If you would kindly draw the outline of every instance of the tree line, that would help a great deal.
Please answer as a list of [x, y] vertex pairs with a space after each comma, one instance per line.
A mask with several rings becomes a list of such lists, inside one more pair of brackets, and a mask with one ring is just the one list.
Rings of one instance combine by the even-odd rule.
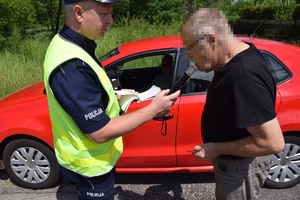
[[[175, 21], [183, 20], [192, 11], [202, 7], [213, 7], [221, 9], [226, 14], [228, 18], [239, 19], [240, 17], [240, 10], [247, 6], [272, 5], [293, 5], [300, 4], [300, 0], [122, 0], [122, 2], [113, 4], [114, 8], [114, 14], [115, 26], [125, 26], [134, 18], [144, 18], [152, 24], [169, 24]], [[57, 33], [60, 27], [64, 22], [64, 0], [0, 0], [0, 8], [2, 12], [0, 14], [0, 37], [9, 37], [15, 30], [22, 35], [29, 31], [33, 31], [44, 30], [51, 31], [53, 35]]]

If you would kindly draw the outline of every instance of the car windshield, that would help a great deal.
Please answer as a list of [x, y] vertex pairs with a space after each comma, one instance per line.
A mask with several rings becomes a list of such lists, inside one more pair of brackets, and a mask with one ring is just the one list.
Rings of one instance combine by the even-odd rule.
[[114, 49], [111, 51], [107, 53], [99, 58], [100, 62], [102, 62], [107, 59], [111, 57], [120, 53], [117, 47], [116, 49]]

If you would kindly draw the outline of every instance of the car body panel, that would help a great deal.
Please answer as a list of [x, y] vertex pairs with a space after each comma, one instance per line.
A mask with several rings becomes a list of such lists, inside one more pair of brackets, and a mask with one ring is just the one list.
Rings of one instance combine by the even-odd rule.
[[[191, 91], [191, 87], [190, 80], [175, 103], [170, 112], [174, 117], [162, 123], [161, 121], [151, 120], [123, 137], [124, 145], [124, 149], [121, 158], [117, 163], [116, 168], [118, 173], [143, 173], [184, 172], [212, 172], [213, 168], [210, 161], [203, 161], [195, 159], [188, 150], [192, 150], [196, 144], [200, 145], [203, 144], [201, 133], [201, 117], [206, 98], [206, 91], [196, 92]], [[3, 149], [8, 142], [19, 136], [26, 136], [38, 139], [53, 149], [53, 140], [46, 96], [43, 92], [44, 88], [43, 82], [40, 82], [12, 94], [0, 100], [0, 149]], [[278, 83], [277, 88], [276, 106], [277, 116], [282, 130], [285, 134], [289, 132], [295, 132], [300, 135], [300, 93], [299, 89], [300, 83], [300, 63], [300, 48], [288, 44], [262, 39], [243, 37], [239, 37], [239, 40], [254, 44], [259, 49], [271, 54], [280, 60], [280, 63], [289, 69], [291, 74], [290, 78]], [[130, 60], [145, 56], [155, 55], [172, 54], [175, 61], [173, 73], [173, 84], [182, 74], [188, 65], [183, 49], [184, 47], [180, 35], [173, 35], [139, 40], [130, 42], [119, 46], [116, 54], [109, 57], [101, 63], [107, 71], [115, 68]], [[143, 72], [136, 69], [130, 71], [122, 70], [116, 70], [117, 75], [121, 77], [121, 82], [131, 79], [137, 81], [149, 82], [158, 70], [155, 67], [143, 70], [150, 70], [144, 74], [148, 75], [144, 79], [137, 76], [143, 76]], [[152, 101], [147, 100], [139, 103], [134, 102], [129, 106], [128, 113], [146, 106]], [[131, 85], [135, 86], [137, 85], [134, 81]], [[166, 130], [166, 136], [162, 135]], [[125, 86], [130, 88], [130, 84]]]
[[50, 121], [49, 112], [48, 108], [44, 106], [47, 105], [47, 99], [45, 94], [43, 94], [44, 86], [43, 81], [20, 90], [2, 99], [1, 98], [0, 109], [1, 110], [0, 117], [0, 144], [6, 139], [20, 135], [25, 135], [40, 139], [48, 145], [53, 148], [53, 140]]
[[[161, 131], [162, 126], [162, 122], [154, 120], [152, 120], [131, 132], [131, 133], [123, 137], [124, 149], [121, 158], [116, 165], [117, 169], [124, 168], [162, 168], [167, 167], [169, 168], [176, 167], [176, 153], [175, 149], [176, 135], [176, 121], [178, 114], [178, 104], [179, 100], [178, 98], [174, 105], [170, 111], [174, 115], [173, 119], [167, 120], [167, 132], [165, 136], [161, 136]], [[132, 111], [143, 107], [149, 104], [151, 100], [147, 100], [139, 103], [133, 102], [129, 108], [127, 113], [133, 112]]]
[[177, 153], [177, 167], [200, 166], [208, 166], [212, 164], [209, 162], [201, 161], [196, 159], [188, 150], [193, 150], [196, 144], [204, 144], [201, 135], [201, 119], [202, 113], [204, 106], [206, 97], [205, 93], [201, 95], [189, 95], [181, 97], [181, 102], [179, 111], [179, 115], [177, 125], [177, 141], [176, 145]]

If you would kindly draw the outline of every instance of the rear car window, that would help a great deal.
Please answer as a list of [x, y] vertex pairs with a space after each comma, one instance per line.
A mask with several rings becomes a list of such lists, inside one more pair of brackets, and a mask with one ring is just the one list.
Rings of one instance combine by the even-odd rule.
[[290, 79], [292, 75], [290, 71], [284, 66], [284, 64], [279, 61], [275, 56], [268, 52], [262, 51], [261, 52], [262, 54], [265, 59], [270, 70], [274, 78], [277, 85], [286, 81]]

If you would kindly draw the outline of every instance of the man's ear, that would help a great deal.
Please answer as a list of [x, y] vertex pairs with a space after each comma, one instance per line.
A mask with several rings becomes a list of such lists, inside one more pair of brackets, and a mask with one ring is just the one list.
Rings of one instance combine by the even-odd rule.
[[79, 5], [75, 5], [74, 8], [74, 13], [78, 22], [82, 22], [83, 18], [83, 15], [82, 15], [84, 11], [83, 8]]

